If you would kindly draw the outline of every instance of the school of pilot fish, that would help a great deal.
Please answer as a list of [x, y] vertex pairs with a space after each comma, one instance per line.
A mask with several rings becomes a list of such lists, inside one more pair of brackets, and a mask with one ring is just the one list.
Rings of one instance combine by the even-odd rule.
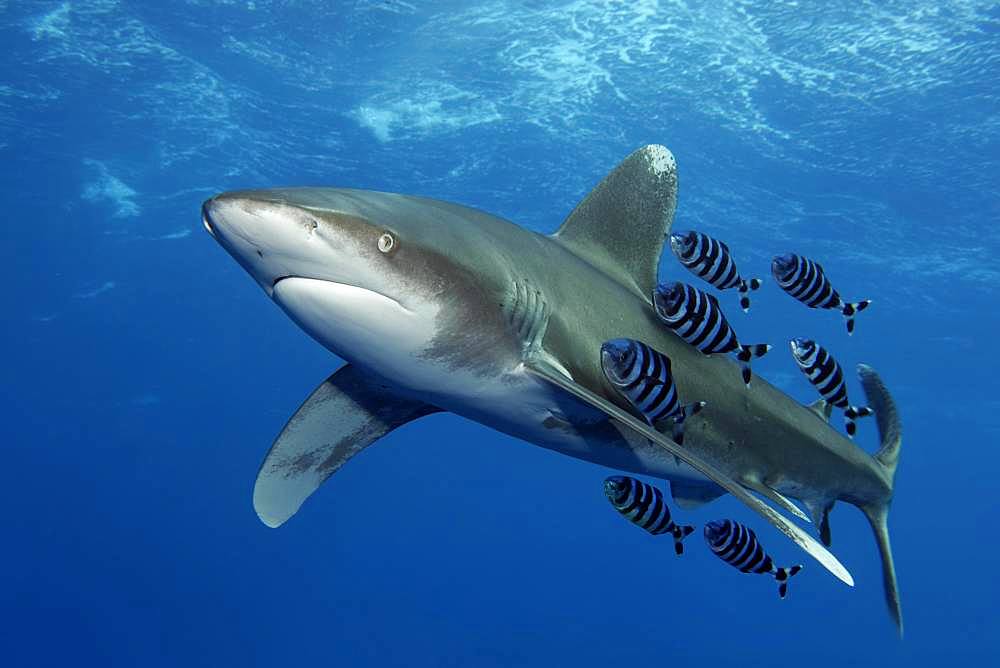
[[[682, 405], [673, 381], [669, 357], [644, 342], [632, 339], [616, 339], [605, 342], [601, 349], [601, 366], [608, 381], [649, 425], [660, 431], [669, 428], [672, 439], [683, 445], [684, 421], [706, 406], [704, 400]], [[741, 344], [715, 296], [686, 283], [671, 282], [658, 285], [652, 295], [652, 305], [662, 324], [704, 355], [732, 353], [740, 364], [743, 380], [748, 388], [752, 379], [750, 362], [771, 350], [770, 344]], [[763, 286], [760, 278], [743, 279], [726, 244], [703, 233], [692, 231], [671, 234], [669, 241], [671, 250], [683, 266], [718, 290], [738, 289], [742, 311], [749, 312], [749, 294]], [[662, 492], [652, 485], [628, 476], [606, 477], [603, 488], [610, 504], [630, 522], [654, 535], [669, 534], [674, 538], [676, 555], [683, 554], [683, 540], [696, 528], [675, 522]], [[710, 552], [743, 573], [770, 574], [777, 580], [779, 597], [785, 599], [790, 578], [802, 569], [801, 564], [780, 568], [766, 552], [752, 529], [730, 518], [707, 522], [702, 533]], [[839, 309], [845, 318], [848, 336], [855, 332], [854, 316], [871, 304], [871, 300], [846, 303], [833, 287], [822, 266], [813, 260], [791, 252], [772, 258], [772, 275], [782, 290], [810, 308]], [[789, 341], [794, 362], [829, 405], [843, 410], [845, 433], [852, 439], [856, 432], [856, 419], [874, 414], [871, 407], [850, 405], [842, 367], [826, 349], [811, 339], [796, 337]]]

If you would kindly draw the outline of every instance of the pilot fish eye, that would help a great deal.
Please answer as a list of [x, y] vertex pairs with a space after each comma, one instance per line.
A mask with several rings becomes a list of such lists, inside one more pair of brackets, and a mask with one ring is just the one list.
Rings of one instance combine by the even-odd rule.
[[380, 236], [377, 242], [378, 248], [382, 253], [389, 253], [395, 248], [396, 244], [394, 237], [388, 232]]

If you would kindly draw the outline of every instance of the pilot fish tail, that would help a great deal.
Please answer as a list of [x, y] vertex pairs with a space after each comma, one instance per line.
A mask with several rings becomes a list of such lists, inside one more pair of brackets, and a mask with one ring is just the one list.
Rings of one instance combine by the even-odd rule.
[[728, 246], [724, 243], [705, 234], [694, 231], [674, 233], [670, 237], [670, 245], [674, 254], [682, 264], [694, 274], [721, 290], [737, 288], [740, 294], [740, 305], [745, 313], [750, 306], [749, 292], [760, 288], [761, 282], [759, 278], [744, 279], [739, 273]]
[[653, 428], [664, 419], [673, 419], [672, 438], [678, 443], [683, 443], [684, 420], [702, 410], [705, 402], [696, 402], [686, 405], [681, 404], [671, 373], [671, 363], [669, 358], [642, 342], [631, 339], [616, 339], [604, 343], [601, 351], [602, 367], [606, 377], [615, 388], [644, 418]]
[[670, 511], [661, 491], [657, 488], [630, 476], [613, 476], [604, 480], [604, 491], [609, 501], [616, 510], [634, 524], [654, 535], [669, 533], [673, 536], [676, 555], [681, 555], [684, 549], [682, 541], [695, 530], [693, 526], [676, 524], [673, 520]]
[[763, 548], [752, 529], [732, 520], [727, 519], [710, 522], [704, 527], [704, 537], [713, 553], [721, 559], [744, 573], [772, 574], [779, 584], [778, 592], [780, 598], [784, 599], [787, 593], [788, 581], [801, 570], [802, 566], [780, 567], [776, 566], [771, 557]]
[[751, 359], [765, 355], [772, 346], [765, 344], [742, 345], [739, 341], [735, 332], [725, 317], [716, 298], [687, 284], [674, 282], [659, 285], [654, 292], [653, 299], [654, 307], [661, 321], [688, 343], [705, 354], [733, 353], [739, 361], [744, 382], [748, 387], [752, 376], [750, 364]]
[[855, 326], [854, 315], [870, 306], [871, 300], [864, 300], [849, 303], [844, 301], [830, 282], [820, 264], [812, 260], [796, 254], [785, 254], [772, 259], [772, 273], [780, 287], [791, 296], [811, 308], [836, 309], [841, 311], [846, 321], [848, 335], [853, 334]]
[[790, 342], [793, 356], [800, 369], [828, 403], [844, 411], [845, 430], [851, 438], [856, 432], [855, 420], [873, 414], [872, 408], [850, 405], [845, 379], [841, 366], [826, 349], [809, 339], [797, 338]]

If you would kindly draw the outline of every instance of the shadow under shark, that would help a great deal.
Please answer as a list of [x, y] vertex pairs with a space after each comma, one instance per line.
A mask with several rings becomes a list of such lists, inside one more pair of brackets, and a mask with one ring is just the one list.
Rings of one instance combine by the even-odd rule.
[[[631, 154], [580, 203], [554, 235], [541, 235], [483, 212], [450, 203], [396, 194], [335, 188], [294, 188], [228, 192], [204, 202], [202, 213], [205, 227], [300, 327], [347, 363], [311, 393], [278, 436], [259, 471], [253, 497], [255, 510], [267, 526], [281, 526], [319, 486], [353, 456], [398, 426], [439, 411], [450, 411], [542, 447], [617, 469], [669, 479], [674, 500], [687, 509], [729, 492], [759, 513], [844, 582], [853, 586], [851, 575], [823, 545], [750, 491], [803, 518], [788, 496], [805, 505], [825, 545], [830, 545], [828, 513], [836, 500], [856, 505], [870, 521], [881, 554], [887, 603], [901, 634], [902, 616], [887, 526], [902, 432], [894, 402], [872, 368], [859, 366], [860, 379], [876, 415], [883, 445], [872, 457], [828, 425], [829, 407], [823, 401], [804, 407], [757, 376], [747, 389], [734, 362], [721, 356], [704, 356], [661, 324], [650, 303], [663, 243], [673, 221], [677, 191], [676, 163], [669, 150], [653, 144]], [[625, 337], [644, 341], [669, 356], [682, 402], [706, 401], [706, 408], [688, 420], [683, 447], [638, 419], [602, 374], [600, 352], [603, 341]]]

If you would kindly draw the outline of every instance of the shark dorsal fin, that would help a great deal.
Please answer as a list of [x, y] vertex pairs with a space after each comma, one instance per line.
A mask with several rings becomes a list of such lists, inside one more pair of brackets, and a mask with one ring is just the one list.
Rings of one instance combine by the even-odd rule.
[[668, 149], [658, 145], [648, 145], [632, 153], [597, 185], [576, 207], [553, 236], [572, 251], [611, 276], [634, 288], [648, 299], [657, 282], [657, 270], [663, 243], [672, 223], [676, 206], [677, 188], [676, 161]]

